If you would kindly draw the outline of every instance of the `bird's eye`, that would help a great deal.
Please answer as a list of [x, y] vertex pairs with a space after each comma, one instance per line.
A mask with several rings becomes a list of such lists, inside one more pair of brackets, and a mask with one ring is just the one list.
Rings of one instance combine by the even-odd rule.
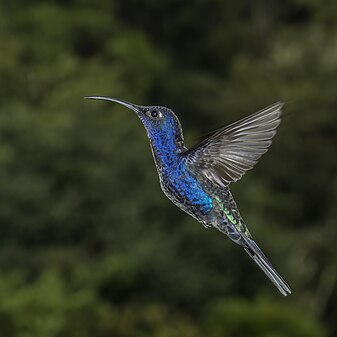
[[156, 110], [149, 110], [146, 112], [147, 116], [151, 117], [153, 119], [160, 119], [162, 116], [161, 112], [160, 112]]

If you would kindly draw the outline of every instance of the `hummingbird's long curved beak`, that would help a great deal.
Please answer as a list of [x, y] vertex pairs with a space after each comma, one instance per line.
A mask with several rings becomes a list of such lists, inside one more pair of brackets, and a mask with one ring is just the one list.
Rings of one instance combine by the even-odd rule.
[[108, 101], [115, 102], [120, 104], [132, 110], [137, 113], [137, 114], [141, 112], [141, 107], [139, 106], [123, 100], [121, 99], [112, 98], [108, 97], [100, 96], [86, 96], [85, 99], [91, 99]]

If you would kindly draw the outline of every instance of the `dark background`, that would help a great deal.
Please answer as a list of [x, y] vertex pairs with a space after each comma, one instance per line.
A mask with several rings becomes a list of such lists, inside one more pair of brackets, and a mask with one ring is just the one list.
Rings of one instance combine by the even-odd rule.
[[[105, 0], [101, 1], [75, 0], [43, 1], [1, 0], [0, 8], [0, 337], [202, 337], [331, 337], [337, 335], [337, 181], [336, 177], [337, 109], [337, 2], [306, 0], [242, 0], [238, 1], [208, 0], [185, 1], [177, 0]], [[284, 118], [272, 147], [255, 168], [231, 187], [243, 215], [260, 245], [292, 288], [293, 294], [285, 299], [243, 251], [215, 230], [207, 230], [168, 201], [161, 192], [143, 126], [133, 113], [115, 104], [82, 100], [85, 95], [108, 95], [144, 105], [166, 105], [177, 113], [183, 124], [187, 146], [192, 146], [212, 131], [279, 100], [286, 101]]]

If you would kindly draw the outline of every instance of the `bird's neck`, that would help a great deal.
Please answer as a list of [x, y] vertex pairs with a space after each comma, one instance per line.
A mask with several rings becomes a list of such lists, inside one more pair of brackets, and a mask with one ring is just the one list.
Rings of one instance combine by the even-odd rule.
[[182, 137], [180, 135], [166, 134], [159, 134], [154, 136], [150, 137], [150, 143], [152, 151], [157, 167], [162, 168], [171, 168], [175, 166], [179, 161], [181, 157], [182, 152], [186, 151]]

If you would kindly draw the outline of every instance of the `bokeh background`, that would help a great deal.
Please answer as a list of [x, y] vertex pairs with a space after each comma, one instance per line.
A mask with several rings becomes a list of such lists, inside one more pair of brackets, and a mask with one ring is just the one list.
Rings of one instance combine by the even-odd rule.
[[[1, 0], [0, 8], [0, 336], [7, 337], [256, 337], [331, 337], [337, 335], [337, 176], [337, 2], [308, 0], [243, 0], [239, 1], [207, 0], [186, 1], [176, 0], [51, 0], [47, 1]], [[215, 230], [207, 230], [168, 201], [161, 192], [145, 133], [137, 117], [130, 111], [115, 104], [82, 100], [85, 95], [108, 95], [144, 105], [158, 104], [170, 107], [178, 114], [184, 127], [187, 146], [195, 145], [210, 132], [279, 100], [286, 101], [284, 118], [272, 148], [232, 189], [243, 215], [260, 245], [293, 289], [293, 295], [285, 299], [243, 251]]]

